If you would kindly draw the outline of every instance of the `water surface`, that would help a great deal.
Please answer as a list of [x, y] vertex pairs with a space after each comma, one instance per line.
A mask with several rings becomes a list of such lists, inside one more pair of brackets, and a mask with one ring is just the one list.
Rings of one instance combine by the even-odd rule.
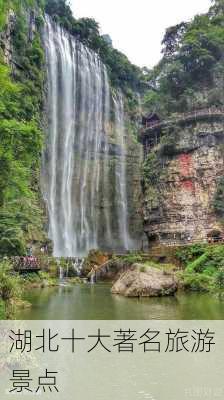
[[93, 285], [87, 284], [61, 286], [52, 288], [38, 289], [33, 289], [26, 292], [25, 299], [32, 303], [32, 307], [27, 309], [19, 310], [16, 315], [16, 319], [37, 320], [58, 320], [62, 319], [79, 320], [89, 319], [104, 320], [143, 320], [148, 319], [167, 320], [182, 320], [203, 319], [207, 320], [216, 319], [224, 319], [224, 301], [220, 300], [217, 296], [211, 294], [191, 293], [180, 293], [173, 297], [149, 298], [124, 298], [126, 297], [111, 294], [110, 289], [111, 285], [106, 283], [101, 283]]

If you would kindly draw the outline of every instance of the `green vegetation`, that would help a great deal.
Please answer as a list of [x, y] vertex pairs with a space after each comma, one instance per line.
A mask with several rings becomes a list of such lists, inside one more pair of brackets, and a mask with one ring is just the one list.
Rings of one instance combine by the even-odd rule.
[[144, 259], [141, 254], [135, 253], [130, 253], [132, 254], [123, 255], [125, 256], [115, 257], [115, 259], [117, 258], [121, 260], [126, 264], [131, 264], [129, 265], [136, 263], [141, 263], [145, 260]]
[[214, 198], [213, 205], [215, 211], [219, 217], [223, 218], [224, 216], [224, 177], [221, 177], [219, 180]]
[[147, 155], [144, 161], [142, 171], [142, 185], [143, 191], [149, 207], [154, 208], [158, 207], [160, 201], [162, 197], [163, 187], [163, 183], [166, 179], [167, 169], [165, 168], [166, 162], [166, 155], [173, 149], [172, 144], [167, 143], [167, 145], [164, 140], [164, 144], [159, 145], [159, 147], [154, 147]]
[[159, 177], [161, 173], [161, 161], [158, 156], [158, 154], [155, 150], [150, 152], [144, 162], [143, 167], [143, 176], [146, 182], [147, 183], [153, 186], [158, 182]]
[[221, 289], [224, 289], [224, 268], [220, 268], [220, 269], [217, 274], [216, 277], [215, 282], [217, 287]]
[[[42, 288], [52, 286], [57, 286], [58, 280], [56, 276], [53, 277], [51, 271], [47, 272], [43, 271], [39, 271], [38, 273], [28, 273], [21, 275], [15, 274], [13, 267], [12, 262], [5, 260], [0, 261], [0, 319], [12, 319], [17, 308], [20, 307], [27, 307], [31, 304], [23, 300], [23, 295], [27, 289], [36, 288]], [[74, 279], [71, 283], [77, 283]]]
[[212, 6], [207, 14], [198, 15], [191, 21], [187, 23], [183, 22], [167, 29], [162, 43], [163, 47], [163, 57], [158, 65], [152, 70], [145, 69], [145, 79], [150, 87], [150, 89], [145, 95], [144, 103], [146, 108], [152, 111], [156, 111], [163, 116], [176, 112], [183, 112], [197, 108], [223, 104], [223, 96], [217, 81], [223, 86], [222, 78], [224, 71], [222, 60], [222, 56], [224, 49], [224, 25], [223, 0], [215, 0]]
[[36, 273], [30, 273], [24, 274], [21, 276], [21, 280], [22, 284], [25, 288], [42, 288], [52, 286], [56, 286], [58, 282], [58, 280], [56, 277], [52, 277], [50, 273], [48, 272], [42, 271], [40, 271]]
[[176, 266], [173, 264], [159, 263], [152, 260], [148, 260], [144, 262], [140, 268], [140, 271], [143, 272], [147, 272], [147, 269], [150, 268], [154, 268], [158, 269], [167, 273], [172, 273], [176, 271]]
[[12, 317], [13, 311], [13, 300], [20, 298], [21, 294], [21, 285], [20, 278], [16, 275], [13, 272], [11, 264], [7, 261], [0, 262], [0, 319]]
[[23, 11], [22, 5], [34, 5], [35, 1], [13, 2], [1, 1], [0, 16], [10, 5], [17, 11], [17, 18], [13, 33], [14, 59], [20, 68], [14, 68], [13, 74], [9, 67], [4, 62], [2, 53], [0, 56], [0, 132], [1, 136], [0, 151], [0, 255], [24, 255], [27, 241], [40, 240], [43, 222], [39, 196], [39, 169], [42, 147], [42, 132], [40, 128], [41, 111], [43, 106], [43, 87], [44, 77], [43, 68], [44, 56], [40, 40], [40, 36], [37, 32], [33, 41], [29, 42], [27, 21]]
[[16, 13], [20, 13], [21, 11], [22, 10], [27, 8], [28, 7], [40, 7], [43, 11], [45, 3], [45, 0], [0, 0], [0, 33], [4, 28], [6, 23], [7, 17], [7, 11], [12, 10]]
[[176, 251], [176, 256], [178, 260], [182, 263], [182, 265], [186, 267], [186, 265], [190, 263], [194, 260], [203, 255], [207, 247], [207, 245], [200, 244], [196, 244], [194, 245], [182, 247]]
[[222, 289], [224, 288], [224, 246], [220, 244], [215, 245], [200, 245], [188, 246], [179, 250], [176, 255], [182, 262], [184, 267], [184, 271], [182, 275], [183, 282], [185, 287], [195, 290], [210, 290], [215, 288]]

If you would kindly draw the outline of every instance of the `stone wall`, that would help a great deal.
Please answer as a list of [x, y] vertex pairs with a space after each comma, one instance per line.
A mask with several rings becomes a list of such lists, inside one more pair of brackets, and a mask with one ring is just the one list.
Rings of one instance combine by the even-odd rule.
[[[188, 123], [184, 126], [173, 126], [166, 134], [166, 138], [156, 147], [151, 149], [158, 163], [157, 180], [149, 181], [145, 172], [144, 179], [144, 202], [143, 206], [144, 218], [144, 229], [148, 238], [150, 245], [161, 244], [181, 244], [207, 240], [212, 231], [217, 230], [222, 234], [224, 228], [221, 219], [216, 215], [213, 204], [218, 182], [224, 174], [224, 125], [222, 120], [213, 121], [208, 120]], [[169, 152], [165, 151], [167, 145], [166, 140], [172, 142]], [[148, 158], [152, 153], [147, 153], [145, 164]]]

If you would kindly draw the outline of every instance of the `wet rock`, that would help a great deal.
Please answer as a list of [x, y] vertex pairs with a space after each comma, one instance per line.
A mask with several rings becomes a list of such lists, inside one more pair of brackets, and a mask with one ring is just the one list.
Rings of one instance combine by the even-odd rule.
[[114, 284], [111, 290], [113, 294], [118, 294], [123, 295], [129, 297], [156, 297], [163, 296], [174, 295], [178, 288], [177, 281], [174, 274], [168, 273], [152, 267], [145, 267], [139, 264], [134, 264], [130, 269], [122, 273], [118, 279]]

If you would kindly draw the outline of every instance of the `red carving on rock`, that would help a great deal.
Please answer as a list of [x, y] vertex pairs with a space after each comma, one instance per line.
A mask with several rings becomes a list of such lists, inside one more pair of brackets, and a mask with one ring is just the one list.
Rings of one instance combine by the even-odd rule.
[[181, 154], [178, 158], [179, 162], [180, 174], [185, 177], [190, 176], [192, 172], [192, 156], [189, 154]]
[[181, 187], [185, 190], [192, 192], [196, 191], [195, 190], [195, 186], [193, 181], [191, 180], [183, 180], [185, 181], [181, 181]]

